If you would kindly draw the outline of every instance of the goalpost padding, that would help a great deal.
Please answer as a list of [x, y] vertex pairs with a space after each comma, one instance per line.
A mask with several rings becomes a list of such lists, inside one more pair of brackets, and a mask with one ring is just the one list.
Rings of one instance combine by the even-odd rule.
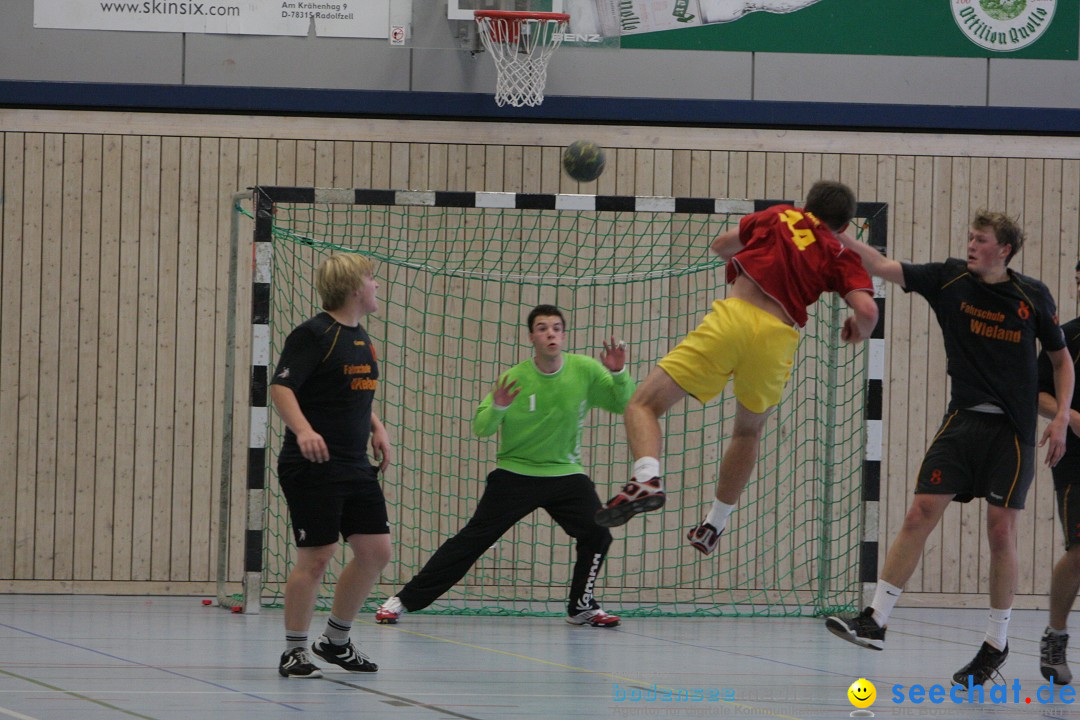
[[[384, 479], [396, 552], [366, 610], [396, 592], [470, 516], [494, 461], [497, 439], [475, 439], [469, 427], [474, 409], [502, 370], [530, 356], [524, 321], [529, 308], [544, 301], [567, 312], [569, 351], [596, 356], [603, 340], [613, 335], [630, 343], [630, 370], [639, 382], [661, 356], [699, 322], [713, 299], [724, 297], [723, 261], [707, 252], [712, 236], [735, 225], [741, 216], [781, 201], [767, 200], [260, 187], [255, 189], [252, 398], [245, 561], [244, 612], [280, 602], [293, 551], [285, 506], [273, 476], [283, 425], [267, 407], [266, 379], [289, 330], [320, 310], [313, 286], [314, 269], [328, 252], [360, 252], [377, 259], [383, 309], [365, 323], [378, 350], [382, 376], [375, 403], [395, 445], [395, 463]], [[731, 393], [703, 407], [693, 401], [675, 407], [665, 419], [666, 441], [662, 462], [669, 491], [668, 505], [618, 529], [596, 594], [606, 608], [627, 615], [802, 615], [858, 610], [876, 578], [884, 312], [871, 342], [852, 347], [838, 341], [844, 303], [830, 294], [811, 308], [791, 381], [779, 407], [769, 419], [758, 466], [716, 554], [705, 559], [685, 543], [684, 531], [699, 522], [712, 498], [715, 473], [734, 411]], [[562, 614], [573, 556], [573, 543], [541, 510], [526, 518], [485, 554], [470, 573], [428, 612]], [[625, 481], [630, 468], [621, 418], [593, 409], [583, 439], [583, 459], [603, 501]], [[859, 203], [860, 234], [875, 246], [885, 246], [886, 208], [882, 203]], [[321, 598], [329, 599], [337, 572], [330, 572]], [[348, 557], [343, 547], [334, 569]], [[880, 283], [876, 301], [885, 307]]]

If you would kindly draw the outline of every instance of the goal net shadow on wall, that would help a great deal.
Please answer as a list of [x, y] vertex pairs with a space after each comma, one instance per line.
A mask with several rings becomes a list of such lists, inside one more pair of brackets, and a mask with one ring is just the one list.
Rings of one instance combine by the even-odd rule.
[[[253, 367], [243, 608], [248, 612], [280, 603], [295, 551], [286, 506], [276, 481], [276, 456], [285, 427], [267, 403], [267, 381], [288, 332], [321, 309], [313, 283], [316, 265], [331, 252], [360, 252], [375, 260], [382, 309], [364, 322], [381, 359], [376, 411], [390, 431], [395, 461], [383, 479], [395, 553], [362, 613], [394, 594], [471, 515], [495, 461], [498, 437], [475, 439], [469, 427], [476, 407], [503, 370], [531, 355], [524, 318], [537, 303], [554, 303], [567, 314], [568, 351], [597, 356], [604, 340], [613, 336], [629, 344], [629, 370], [639, 382], [725, 292], [723, 261], [708, 250], [711, 239], [747, 214], [780, 201], [645, 197], [260, 187], [254, 190]], [[876, 508], [880, 453], [882, 323], [869, 343], [852, 346], [838, 340], [845, 304], [831, 293], [811, 307], [791, 381], [766, 426], [760, 460], [715, 554], [704, 558], [685, 542], [685, 530], [699, 522], [713, 496], [716, 469], [730, 431], [735, 402], [730, 391], [704, 406], [691, 399], [675, 406], [662, 422], [666, 435], [663, 465], [669, 497], [664, 510], [643, 515], [613, 531], [615, 539], [597, 585], [597, 597], [606, 608], [623, 615], [806, 615], [858, 610], [866, 585], [876, 580]], [[574, 543], [542, 510], [528, 516], [485, 553], [463, 581], [424, 613], [564, 614]], [[626, 480], [630, 463], [621, 418], [595, 408], [587, 418], [582, 443], [583, 462], [603, 501]], [[859, 203], [859, 233], [873, 245], [884, 247], [886, 208], [882, 203]], [[336, 575], [349, 552], [343, 544], [320, 592], [320, 606], [328, 607]]]

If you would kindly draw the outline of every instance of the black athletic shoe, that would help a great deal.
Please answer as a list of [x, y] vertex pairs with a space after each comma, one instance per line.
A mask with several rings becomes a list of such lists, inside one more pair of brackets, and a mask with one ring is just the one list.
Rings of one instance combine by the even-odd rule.
[[1067, 664], [1066, 651], [1069, 635], [1065, 633], [1051, 633], [1047, 627], [1047, 631], [1043, 636], [1040, 642], [1040, 671], [1044, 678], [1056, 684], [1071, 684], [1072, 676], [1071, 671]]
[[326, 661], [337, 665], [351, 672], [376, 672], [379, 668], [367, 656], [357, 651], [351, 641], [343, 645], [337, 645], [330, 642], [325, 635], [321, 635], [312, 645], [313, 653]]
[[952, 676], [953, 685], [967, 686], [970, 678], [972, 686], [985, 684], [989, 680], [996, 678], [995, 684], [1005, 684], [1004, 679], [998, 671], [1004, 664], [1009, 652], [1008, 646], [1003, 650], [998, 650], [985, 641], [977, 653], [974, 659]]
[[827, 617], [826, 628], [835, 635], [854, 644], [867, 648], [877, 650], [883, 650], [886, 628], [880, 626], [873, 618], [873, 609], [867, 606], [861, 614], [847, 619], [834, 616]]
[[307, 650], [301, 647], [284, 652], [280, 659], [278, 671], [282, 677], [291, 678], [319, 678], [323, 676], [321, 670], [313, 664]]

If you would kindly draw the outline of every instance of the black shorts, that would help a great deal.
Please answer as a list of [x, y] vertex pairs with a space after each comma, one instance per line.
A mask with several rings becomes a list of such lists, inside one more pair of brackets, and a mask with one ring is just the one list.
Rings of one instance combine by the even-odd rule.
[[1080, 454], [1067, 452], [1052, 470], [1058, 507], [1058, 514], [1064, 534], [1067, 549], [1080, 543]]
[[354, 534], [389, 534], [389, 528], [386, 502], [379, 482], [377, 468], [363, 468], [305, 462], [278, 467], [279, 483], [288, 506], [295, 541], [298, 547], [317, 547], [333, 544]]
[[977, 497], [985, 498], [989, 504], [1012, 509], [1022, 509], [1029, 488], [1034, 478], [1035, 460], [1035, 446], [1023, 444], [1006, 415], [960, 410], [946, 415], [938, 432], [926, 453], [918, 474], [915, 493], [938, 494], [954, 494], [957, 502], [968, 502]]

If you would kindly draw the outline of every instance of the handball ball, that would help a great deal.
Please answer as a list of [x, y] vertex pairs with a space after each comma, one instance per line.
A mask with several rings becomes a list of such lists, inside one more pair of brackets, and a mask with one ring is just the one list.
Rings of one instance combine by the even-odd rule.
[[605, 155], [603, 149], [595, 143], [588, 141], [580, 140], [572, 143], [563, 152], [563, 166], [567, 174], [572, 178], [580, 182], [589, 182], [597, 179], [603, 172], [605, 165]]

